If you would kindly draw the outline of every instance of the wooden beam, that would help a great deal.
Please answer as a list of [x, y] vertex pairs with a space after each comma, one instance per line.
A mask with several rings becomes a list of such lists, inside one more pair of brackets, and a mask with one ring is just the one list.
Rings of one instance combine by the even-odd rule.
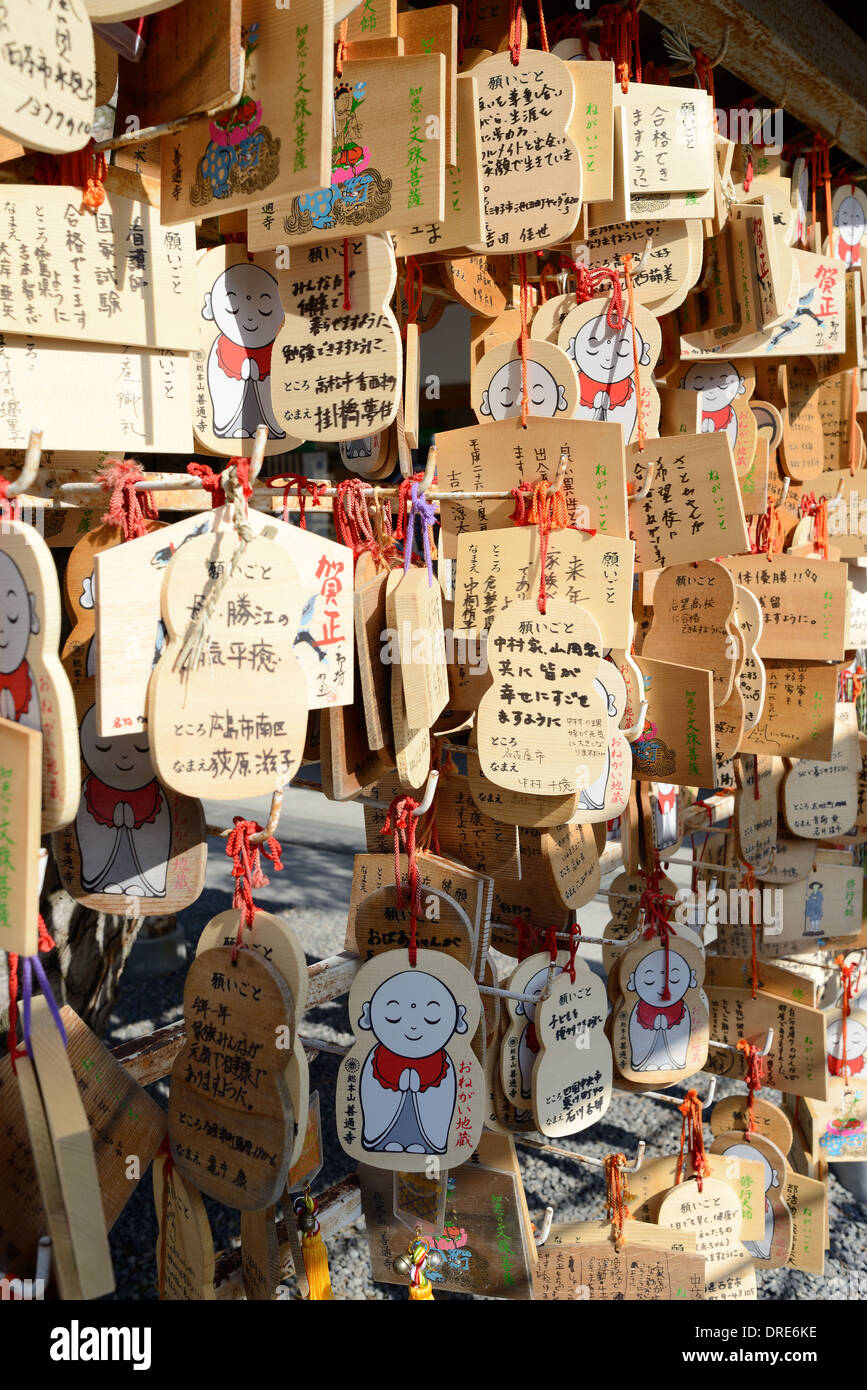
[[[829, 8], [817, 0], [701, 0], [644, 0], [643, 10], [664, 26], [684, 25], [690, 41], [713, 58], [720, 51], [728, 27], [728, 45], [722, 66], [769, 99], [771, 106], [783, 106], [788, 114], [811, 129], [822, 131], [857, 162], [867, 165], [867, 44]], [[785, 131], [784, 140], [795, 132]]]

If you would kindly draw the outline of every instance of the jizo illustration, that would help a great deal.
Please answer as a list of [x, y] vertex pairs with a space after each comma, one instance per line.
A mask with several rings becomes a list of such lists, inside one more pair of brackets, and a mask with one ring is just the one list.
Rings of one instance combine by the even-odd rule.
[[108, 739], [97, 735], [96, 712], [93, 705], [86, 713], [80, 725], [81, 754], [89, 773], [82, 785], [82, 798], [74, 824], [81, 858], [81, 884], [88, 892], [154, 898], [165, 896], [168, 862], [171, 856], [172, 824], [168, 800], [154, 775], [147, 734], [124, 734]]
[[[557, 343], [567, 354], [577, 370], [579, 393], [574, 415], [580, 419], [618, 423], [622, 426], [624, 441], [628, 443], [635, 437], [640, 406], [647, 433], [654, 434], [658, 420], [658, 397], [651, 383], [651, 373], [661, 350], [661, 335], [657, 321], [648, 311], [636, 304], [632, 319], [598, 298], [572, 309], [561, 322]], [[640, 374], [641, 402], [638, 389]]]
[[731, 361], [696, 363], [690, 367], [681, 382], [681, 388], [698, 392], [701, 396], [701, 433], [726, 432], [734, 449], [738, 434], [738, 422], [733, 403], [736, 397], [746, 392], [745, 380]]
[[848, 270], [861, 264], [861, 242], [867, 228], [867, 197], [855, 184], [845, 184], [836, 191], [832, 204], [833, 233], [831, 241], [831, 254], [846, 265]]
[[524, 346], [524, 364], [518, 346], [514, 343], [501, 343], [488, 351], [474, 369], [471, 382], [471, 400], [479, 421], [500, 421], [521, 416], [524, 406], [524, 368], [526, 368], [526, 405], [529, 416], [555, 418], [562, 414], [566, 419], [573, 416], [577, 399], [577, 381], [573, 366], [565, 352], [552, 343], [529, 339]]
[[862, 1078], [865, 1070], [865, 1053], [867, 1053], [867, 1014], [860, 1017], [850, 1015], [846, 1021], [844, 1050], [844, 1031], [842, 1018], [838, 1018], [828, 1024], [826, 1034], [828, 1071], [832, 1077], [855, 1077]]
[[213, 431], [220, 438], [252, 438], [261, 423], [268, 425], [270, 438], [283, 439], [287, 436], [276, 421], [271, 405], [270, 386], [272, 347], [285, 318], [276, 280], [262, 266], [242, 261], [227, 267], [215, 280], [210, 291], [205, 293], [202, 318], [214, 322], [219, 331], [208, 355], [207, 376], [213, 419]]
[[661, 944], [645, 956], [627, 978], [625, 990], [638, 996], [629, 1019], [629, 1038], [632, 1057], [631, 1066], [635, 1071], [660, 1071], [679, 1070], [685, 1067], [691, 1033], [691, 1022], [689, 1010], [684, 1000], [687, 991], [698, 987], [697, 975], [684, 957], [672, 946], [667, 952]]
[[0, 552], [0, 716], [37, 730], [41, 728], [39, 693], [32, 669], [27, 660], [27, 652], [31, 635], [39, 635], [40, 625], [35, 594], [29, 592], [21, 571], [8, 554]]
[[[518, 1061], [520, 1076], [521, 1098], [529, 1101], [532, 1095], [532, 1080], [533, 1072], [540, 1050], [540, 1044], [536, 1033], [535, 1022], [537, 1004], [522, 999], [517, 1005], [515, 1013], [525, 1019], [525, 1026], [521, 1035], [518, 1050]], [[546, 988], [550, 972], [547, 964], [535, 973], [522, 989], [522, 993], [532, 996], [536, 1000], [540, 999]], [[562, 967], [555, 967], [554, 975], [562, 974]]]
[[357, 1025], [378, 1040], [363, 1065], [360, 1084], [363, 1149], [394, 1153], [443, 1154], [446, 1149], [457, 1097], [456, 1071], [446, 1047], [455, 1033], [467, 1033], [466, 1010], [441, 980], [418, 969], [408, 969], [385, 980], [365, 1003]]

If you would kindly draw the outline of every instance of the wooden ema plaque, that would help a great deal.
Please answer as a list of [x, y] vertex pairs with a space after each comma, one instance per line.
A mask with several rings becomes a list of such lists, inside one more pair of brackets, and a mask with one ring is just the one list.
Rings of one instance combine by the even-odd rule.
[[[554, 480], [562, 453], [568, 456], [563, 483], [568, 512], [580, 525], [624, 538], [629, 535], [624, 459], [621, 431], [612, 423], [549, 419], [533, 415], [523, 430], [518, 419], [492, 420], [479, 427], [437, 432], [439, 476], [451, 490], [468, 490], [479, 488], [507, 491], [523, 481]], [[454, 559], [458, 536], [465, 531], [484, 531], [508, 527], [513, 506], [510, 500], [470, 499], [441, 502], [443, 555]]]
[[[520, 1173], [511, 1137], [484, 1130], [477, 1151], [467, 1163], [450, 1173], [444, 1222], [428, 1235], [434, 1247], [443, 1252], [446, 1261], [441, 1271], [429, 1275], [436, 1289], [522, 1301], [532, 1297], [532, 1272], [535, 1256]], [[373, 1278], [385, 1283], [403, 1282], [391, 1267], [395, 1256], [405, 1251], [409, 1232], [395, 1217], [391, 1174], [361, 1163], [359, 1173]]]
[[535, 1297], [542, 1300], [607, 1301], [635, 1301], [702, 1300], [705, 1296], [705, 1256], [696, 1253], [696, 1236], [687, 1232], [679, 1233], [646, 1223], [628, 1220], [623, 1224], [624, 1246], [619, 1252], [614, 1246], [615, 1231], [610, 1222], [585, 1222], [554, 1225], [539, 1255], [534, 1277]]
[[[259, 909], [255, 914], [252, 925], [243, 927], [244, 947], [260, 955], [278, 970], [292, 996], [295, 1019], [301, 1018], [307, 1003], [308, 977], [306, 960], [300, 941], [284, 919]], [[310, 1102], [309, 1069], [302, 1042], [296, 1031], [290, 1048], [285, 1049], [285, 1080], [289, 1091], [296, 1129], [290, 1159], [294, 1164], [306, 1139], [299, 1121], [308, 1111]], [[215, 947], [234, 947], [238, 938], [239, 910], [233, 909], [218, 914], [204, 927], [196, 948], [197, 956]]]
[[194, 0], [180, 4], [175, 3], [148, 24], [144, 49], [136, 63], [121, 57], [118, 75], [118, 129], [126, 129], [125, 116], [135, 114], [141, 128], [170, 121], [186, 115], [225, 108], [241, 88], [243, 72], [243, 52], [241, 42], [241, 0]]
[[30, 149], [60, 154], [83, 149], [91, 135], [96, 95], [94, 39], [87, 7], [66, 5], [54, 12], [40, 0], [22, 0], [4, 12], [3, 43], [0, 58], [4, 97], [0, 114], [0, 132]]
[[709, 561], [702, 561], [697, 565], [683, 564], [666, 568], [658, 578], [653, 593], [653, 620], [642, 647], [642, 655], [669, 661], [678, 661], [704, 667], [713, 672], [713, 699], [716, 712], [723, 707], [731, 694], [735, 675], [737, 646], [731, 626], [736, 603], [735, 586], [728, 569]]
[[157, 1265], [161, 1299], [172, 1301], [210, 1301], [216, 1298], [214, 1283], [215, 1255], [210, 1228], [203, 1200], [196, 1188], [185, 1183], [176, 1165], [162, 1152], [154, 1157], [152, 1177], [155, 1209], [159, 1226], [157, 1245]]
[[290, 272], [278, 272], [285, 317], [276, 336], [272, 361], [272, 402], [280, 429], [289, 436], [326, 442], [351, 439], [384, 430], [395, 420], [401, 391], [401, 348], [398, 324], [389, 306], [396, 280], [396, 262], [387, 236], [354, 236], [343, 242], [310, 245], [293, 254]]
[[294, 1005], [280, 972], [256, 952], [242, 949], [234, 963], [230, 947], [215, 947], [197, 956], [190, 966], [183, 995], [187, 1037], [172, 1067], [169, 1112], [169, 1130], [173, 1157], [182, 1177], [207, 1195], [241, 1211], [260, 1211], [279, 1199], [289, 1170], [295, 1129], [292, 1106], [284, 1076], [287, 1049], [291, 1049], [294, 1032]]
[[334, 121], [330, 165], [318, 182], [308, 178], [295, 197], [262, 200], [248, 210], [248, 243], [251, 250], [317, 244], [321, 241], [415, 227], [421, 223], [442, 222], [445, 210], [444, 143], [446, 64], [441, 52], [406, 57], [362, 58], [344, 63], [342, 76], [334, 81]]
[[[472, 69], [478, 85], [486, 249], [493, 254], [520, 253], [568, 239], [575, 227], [581, 208], [581, 158], [568, 133], [576, 97], [567, 65], [551, 53], [524, 52], [516, 67], [507, 51], [485, 59]], [[528, 181], [532, 183], [532, 200], [528, 194]]]
[[0, 949], [23, 956], [35, 955], [38, 951], [39, 861], [42, 794], [42, 736], [40, 731], [6, 718], [0, 718]]
[[[302, 596], [296, 569], [282, 550], [264, 535], [253, 540], [232, 560], [240, 540], [232, 533], [223, 532], [216, 537], [197, 537], [181, 549], [168, 571], [163, 590], [163, 612], [167, 635], [166, 649], [148, 688], [148, 716], [154, 765], [163, 783], [186, 795], [238, 799], [239, 795], [266, 794], [289, 782], [299, 766], [306, 727], [306, 689], [293, 648], [299, 625]], [[192, 611], [195, 617], [225, 566], [232, 566], [233, 576], [220, 593], [198, 662], [187, 672], [178, 666]]]
[[478, 1142], [484, 1115], [482, 1070], [468, 1044], [477, 1031], [481, 1014], [478, 991], [471, 975], [458, 963], [436, 951], [418, 951], [416, 967], [409, 965], [408, 952], [388, 951], [365, 964], [353, 980], [348, 1008], [356, 1041], [339, 1068], [336, 1105], [339, 1142], [347, 1154], [372, 1166], [410, 1172], [429, 1172], [432, 1157], [449, 1171], [469, 1160]]
[[327, 182], [329, 176], [330, 96], [333, 21], [331, 0], [295, 0], [291, 13], [274, 7], [268, 0], [249, 0], [243, 6], [244, 88], [238, 104], [210, 119], [204, 117], [161, 139], [161, 219], [166, 226], [249, 207], [267, 198], [288, 197]]
[[50, 551], [35, 528], [19, 520], [4, 520], [0, 537], [0, 627], [4, 638], [0, 654], [0, 717], [41, 733], [42, 763], [42, 805], [41, 828], [44, 835], [74, 819], [80, 792], [75, 711], [72, 691], [57, 654], [60, 626], [60, 598], [56, 569]]
[[[821, 1011], [790, 1000], [761, 994], [753, 1001], [748, 984], [743, 988], [709, 986], [706, 991], [710, 1006], [710, 1035], [713, 1040], [731, 1044], [733, 1050], [740, 1038], [763, 1039], [771, 1026], [774, 1030], [770, 1053], [766, 1056], [767, 1084], [787, 1093], [825, 1101], [828, 1097], [828, 1080], [824, 1064], [826, 1022]], [[711, 1044], [706, 1069], [720, 1075], [742, 1076], [741, 1053], [713, 1048]]]
[[632, 743], [632, 776], [638, 780], [690, 785], [716, 785], [717, 775], [714, 735], [713, 672], [709, 669], [653, 659], [642, 653], [636, 660], [643, 679], [647, 710], [645, 726], [637, 740]]
[[742, 1215], [739, 1203], [727, 1186], [716, 1178], [704, 1178], [700, 1191], [697, 1179], [690, 1179], [672, 1189], [661, 1202], [658, 1215], [659, 1224], [675, 1231], [692, 1231], [696, 1236], [696, 1253], [705, 1257], [705, 1297], [710, 1300], [756, 1300], [757, 1290], [754, 1265], [742, 1241]]
[[740, 491], [728, 439], [724, 433], [707, 433], [698, 435], [680, 434], [673, 438], [648, 441], [642, 452], [634, 443], [627, 447], [626, 462], [640, 492], [648, 467], [653, 466], [653, 476], [648, 497], [633, 504], [629, 514], [636, 546], [635, 569], [639, 571], [715, 558], [721, 551], [747, 549], [748, 541]]
[[661, 333], [656, 318], [643, 306], [635, 304], [632, 320], [624, 315], [616, 329], [608, 323], [607, 306], [598, 296], [571, 309], [559, 327], [557, 341], [573, 363], [578, 377], [578, 404], [574, 413], [580, 419], [621, 424], [626, 445], [636, 438], [639, 416], [648, 438], [657, 434], [660, 411], [659, 395], [651, 377], [661, 352]]

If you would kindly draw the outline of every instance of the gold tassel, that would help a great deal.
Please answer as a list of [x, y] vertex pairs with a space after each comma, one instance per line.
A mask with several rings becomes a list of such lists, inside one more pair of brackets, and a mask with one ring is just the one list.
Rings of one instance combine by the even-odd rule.
[[302, 1249], [305, 1271], [309, 1286], [309, 1301], [331, 1301], [333, 1297], [326, 1247], [318, 1224], [314, 1233], [302, 1235]]
[[[333, 1292], [331, 1284], [326, 1245], [322, 1237], [320, 1225], [315, 1215], [318, 1210], [318, 1204], [311, 1194], [308, 1186], [304, 1197], [297, 1199], [295, 1206], [302, 1232], [302, 1252], [306, 1277], [309, 1287], [309, 1301], [333, 1301]], [[312, 1216], [314, 1225], [308, 1230], [303, 1229], [305, 1225], [309, 1225]]]

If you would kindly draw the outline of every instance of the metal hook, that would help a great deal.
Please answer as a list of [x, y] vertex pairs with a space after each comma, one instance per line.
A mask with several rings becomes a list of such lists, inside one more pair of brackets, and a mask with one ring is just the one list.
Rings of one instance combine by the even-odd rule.
[[[769, 1055], [773, 1043], [774, 1035], [774, 1027], [769, 1027], [765, 1036], [764, 1043], [758, 1054], [763, 1057]], [[737, 1046], [719, 1041], [713, 1039], [709, 1039], [709, 1046], [734, 1053], [738, 1051]]]
[[[652, 1098], [679, 1107], [683, 1104], [683, 1098], [652, 1090], [632, 1093], [645, 1098]], [[717, 1075], [710, 1076], [707, 1095], [700, 1102], [700, 1108], [704, 1111], [713, 1103], [717, 1087]]]
[[[594, 1168], [603, 1169], [605, 1165], [604, 1160], [579, 1154], [562, 1147], [531, 1139], [519, 1133], [513, 1135], [516, 1144], [551, 1153]], [[642, 1139], [637, 1142], [636, 1155], [634, 1160], [620, 1165], [622, 1171], [636, 1172], [640, 1170], [643, 1162], [646, 1146], [646, 1142]]]
[[431, 769], [428, 776], [424, 796], [421, 803], [412, 813], [413, 818], [417, 819], [422, 816], [430, 809], [439, 778], [439, 772], [435, 769]]
[[720, 49], [717, 55], [710, 64], [713, 69], [722, 63], [726, 55], [730, 38], [730, 25], [726, 24], [724, 28]]
[[534, 1240], [537, 1248], [542, 1247], [548, 1239], [553, 1221], [553, 1207], [547, 1206], [545, 1209], [541, 1224], [538, 1232], [534, 1234]]
[[265, 449], [269, 436], [269, 430], [267, 425], [263, 423], [258, 426], [255, 432], [253, 449], [251, 453], [248, 479], [251, 487], [258, 477], [264, 460]]
[[[433, 483], [437, 469], [437, 445], [433, 439], [428, 451], [424, 473], [417, 486], [417, 496], [423, 496]], [[403, 466], [400, 467], [404, 477], [412, 477], [410, 462], [410, 473], [403, 473]]]
[[27, 492], [36, 480], [41, 456], [42, 430], [30, 432], [24, 463], [18, 477], [7, 487], [6, 496], [11, 497]]
[[628, 487], [633, 485], [627, 485], [627, 499], [629, 501], [646, 499], [649, 494], [653, 479], [655, 468], [655, 462], [649, 462], [647, 465], [647, 472], [641, 489], [629, 494]]
[[570, 460], [568, 455], [565, 451], [561, 453], [553, 486], [550, 491], [549, 496], [555, 495], [561, 492], [564, 484], [566, 469]]

